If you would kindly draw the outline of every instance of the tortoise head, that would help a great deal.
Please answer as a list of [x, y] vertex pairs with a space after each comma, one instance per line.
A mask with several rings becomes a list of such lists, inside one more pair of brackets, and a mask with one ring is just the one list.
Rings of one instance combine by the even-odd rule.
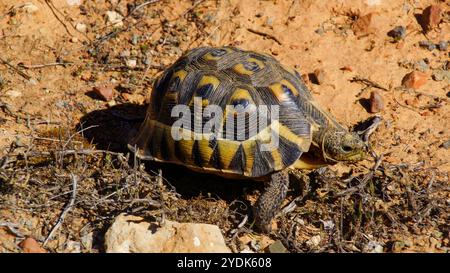
[[355, 133], [351, 133], [345, 130], [341, 130], [333, 128], [328, 130], [325, 133], [324, 138], [322, 143], [323, 147], [323, 152], [324, 158], [328, 161], [333, 161], [335, 162], [340, 161], [355, 162], [361, 160], [366, 156], [367, 152], [367, 146], [359, 136]]

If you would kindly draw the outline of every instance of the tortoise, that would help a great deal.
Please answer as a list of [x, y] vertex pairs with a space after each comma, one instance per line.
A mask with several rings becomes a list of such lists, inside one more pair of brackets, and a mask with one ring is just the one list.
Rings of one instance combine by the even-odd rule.
[[[288, 190], [290, 169], [313, 169], [342, 161], [353, 162], [363, 159], [367, 151], [365, 142], [337, 122], [333, 116], [318, 105], [307, 88], [298, 72], [282, 65], [272, 56], [232, 47], [200, 47], [188, 51], [163, 73], [154, 84], [145, 118], [137, 134], [130, 142], [128, 148], [140, 159], [180, 164], [196, 171], [214, 174], [234, 179], [250, 179], [266, 181], [265, 188], [253, 207], [255, 226], [264, 232], [271, 232], [271, 221], [279, 210]], [[205, 114], [208, 106], [216, 106], [218, 116]], [[265, 113], [259, 110], [263, 105], [267, 106], [265, 114], [253, 120], [251, 113]], [[213, 117], [217, 118], [209, 130], [202, 130]], [[202, 106], [203, 115], [195, 114], [195, 106]], [[177, 114], [176, 108], [190, 111]], [[181, 125], [175, 126], [180, 120], [186, 122]]]

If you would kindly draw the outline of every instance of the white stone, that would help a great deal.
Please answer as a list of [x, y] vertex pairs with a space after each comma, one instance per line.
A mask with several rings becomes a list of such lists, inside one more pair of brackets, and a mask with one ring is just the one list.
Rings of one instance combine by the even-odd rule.
[[39, 10], [39, 8], [35, 5], [32, 3], [25, 3], [22, 7], [23, 11], [24, 10], [28, 13], [33, 13]]
[[306, 243], [309, 247], [317, 247], [320, 243], [321, 239], [320, 235], [314, 235], [316, 236], [312, 236]]
[[126, 65], [131, 68], [133, 68], [137, 66], [137, 61], [134, 59], [130, 59], [126, 60]]
[[380, 5], [382, 1], [383, 0], [366, 0], [367, 5], [371, 6]]
[[120, 14], [114, 11], [107, 11], [106, 14], [107, 18], [109, 23], [113, 24], [115, 27], [119, 27], [123, 26], [123, 21], [122, 23], [123, 18]]
[[116, 219], [105, 235], [105, 244], [106, 252], [111, 253], [121, 252], [126, 253], [231, 253], [230, 249], [226, 246], [225, 241], [218, 227], [214, 225], [193, 223], [180, 223], [166, 220], [161, 224], [154, 222], [147, 222], [141, 217], [123, 214], [121, 214]]
[[22, 92], [15, 90], [10, 90], [6, 92], [5, 91], [5, 95], [6, 95], [11, 98], [15, 98], [20, 97], [22, 96]]
[[75, 26], [75, 28], [79, 31], [84, 33], [85, 31], [86, 33], [87, 27], [85, 24], [82, 23], [77, 23]]
[[78, 6], [82, 4], [84, 2], [81, 0], [66, 0], [66, 3], [70, 6]]

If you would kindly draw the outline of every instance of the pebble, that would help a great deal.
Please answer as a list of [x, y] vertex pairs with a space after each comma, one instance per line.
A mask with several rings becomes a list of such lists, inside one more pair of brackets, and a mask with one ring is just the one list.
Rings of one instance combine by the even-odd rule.
[[106, 101], [110, 101], [112, 100], [114, 96], [114, 92], [112, 86], [97, 86], [93, 88], [93, 91]]
[[315, 34], [316, 33], [320, 35], [323, 35], [325, 32], [324, 28], [323, 27], [323, 26], [320, 27], [315, 30]]
[[360, 36], [369, 34], [373, 33], [378, 29], [377, 24], [378, 19], [377, 21], [379, 15], [375, 13], [369, 13], [357, 19], [354, 23], [352, 27], [353, 32], [356, 36]]
[[422, 21], [422, 26], [425, 31], [429, 31], [430, 30], [438, 25], [441, 19], [441, 8], [437, 5], [431, 5], [424, 9], [424, 10], [421, 17]]
[[434, 50], [435, 48], [436, 50], [436, 45], [430, 41], [426, 40], [419, 42], [419, 46], [427, 49], [430, 51]]
[[448, 141], [445, 141], [442, 145], [443, 148], [448, 149], [450, 148], [450, 140], [446, 140]]
[[137, 66], [137, 60], [135, 59], [128, 59], [127, 61], [126, 59], [126, 64], [129, 68], [133, 68]]
[[130, 57], [131, 54], [129, 50], [124, 50], [120, 52], [120, 57], [125, 58]]
[[5, 95], [6, 95], [11, 98], [15, 98], [20, 97], [22, 96], [22, 92], [15, 90], [10, 90], [6, 92], [5, 91]]
[[344, 71], [353, 72], [353, 68], [349, 66], [343, 66], [345, 67], [341, 67], [340, 70]]
[[418, 71], [413, 71], [413, 72], [406, 74], [402, 80], [402, 85], [405, 87], [414, 89], [418, 89], [425, 84], [428, 80], [428, 75], [425, 73]]
[[23, 251], [23, 253], [46, 253], [47, 251], [40, 246], [38, 242], [34, 239], [30, 237], [28, 237], [19, 244]]
[[22, 9], [28, 13], [34, 13], [38, 11], [40, 9], [37, 6], [32, 3], [25, 3], [22, 7]]
[[264, 25], [268, 27], [272, 27], [273, 25], [273, 21], [274, 21], [272, 17], [267, 17], [266, 21], [265, 21]]
[[136, 45], [138, 44], [139, 40], [139, 35], [133, 34], [132, 38], [131, 39], [131, 44]]
[[437, 45], [438, 49], [441, 51], [447, 51], [449, 43], [448, 41], [440, 41]]
[[107, 11], [106, 14], [107, 18], [109, 23], [113, 24], [116, 27], [122, 27], [123, 25], [123, 17], [118, 13], [114, 11]]
[[380, 5], [382, 1], [383, 0], [366, 0], [367, 5], [372, 6]]
[[383, 110], [384, 110], [384, 102], [382, 96], [376, 91], [372, 91], [370, 95], [370, 112], [373, 113], [377, 113]]
[[319, 246], [321, 239], [320, 235], [314, 235], [316, 236], [312, 236], [307, 242], [306, 240], [306, 245], [307, 245], [311, 248], [315, 248]]
[[441, 81], [445, 80], [450, 81], [450, 72], [449, 70], [437, 69], [439, 70], [435, 70], [432, 75], [433, 80], [437, 81]]
[[319, 85], [324, 83], [325, 73], [323, 69], [317, 69], [313, 71], [314, 79], [314, 83], [319, 84]]
[[87, 27], [84, 23], [77, 23], [75, 26], [76, 30], [77, 30], [84, 33], [85, 31], [86, 33]]
[[79, 41], [77, 37], [71, 37], [70, 41], [73, 43], [77, 43]]
[[83, 1], [81, 0], [66, 0], [66, 3], [70, 6], [77, 6], [82, 5]]
[[427, 71], [429, 67], [427, 63], [426, 64], [425, 60], [421, 59], [422, 60], [417, 61], [414, 66], [416, 69], [422, 72], [423, 72]]
[[404, 39], [404, 38], [406, 35], [406, 28], [403, 26], [396, 26], [395, 28], [388, 32], [388, 36], [389, 36], [393, 38], [397, 41]]

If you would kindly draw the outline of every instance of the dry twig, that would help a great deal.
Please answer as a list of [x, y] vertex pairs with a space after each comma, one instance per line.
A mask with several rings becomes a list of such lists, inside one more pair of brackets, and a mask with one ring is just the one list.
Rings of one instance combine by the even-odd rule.
[[71, 198], [69, 202], [60, 215], [57, 222], [53, 227], [47, 237], [43, 243], [43, 247], [47, 244], [48, 240], [52, 238], [52, 237], [56, 231], [60, 226], [64, 220], [67, 214], [73, 206], [74, 205], [77, 193], [77, 188], [78, 178], [76, 175], [72, 174], [70, 175], [72, 182], [72, 194]]

